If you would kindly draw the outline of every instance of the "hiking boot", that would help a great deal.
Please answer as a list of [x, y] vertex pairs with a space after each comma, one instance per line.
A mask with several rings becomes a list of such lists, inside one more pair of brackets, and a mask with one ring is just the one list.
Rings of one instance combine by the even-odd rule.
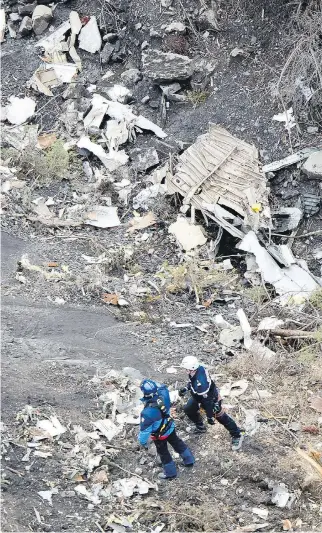
[[232, 451], [237, 451], [241, 449], [244, 438], [244, 434], [242, 432], [239, 437], [233, 437], [232, 440], [232, 448], [231, 446]]
[[200, 426], [196, 425], [198, 426], [194, 426], [196, 427], [194, 428], [193, 433], [197, 434], [201, 434], [206, 432], [207, 430], [205, 425]]
[[168, 476], [164, 473], [163, 472], [158, 474], [158, 478], [162, 480], [171, 479], [175, 479], [177, 476], [176, 475], [172, 476]]

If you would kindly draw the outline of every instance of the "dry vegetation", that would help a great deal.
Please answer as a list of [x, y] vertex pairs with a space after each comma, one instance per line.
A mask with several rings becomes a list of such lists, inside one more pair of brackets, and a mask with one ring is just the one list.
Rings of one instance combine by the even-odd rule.
[[322, 124], [322, 53], [321, 38], [322, 16], [322, 5], [320, 0], [310, 0], [306, 2], [300, 1], [293, 17], [289, 39], [290, 52], [280, 74], [278, 82], [274, 89], [275, 95], [281, 100], [284, 110], [292, 104], [298, 119]]
[[23, 150], [20, 152], [14, 149], [3, 149], [1, 156], [3, 161], [8, 161], [11, 166], [17, 167], [18, 173], [22, 179], [28, 179], [33, 181], [34, 185], [41, 186], [48, 185], [55, 180], [60, 180], [68, 177], [68, 171], [75, 170], [74, 167], [80, 164], [71, 152], [67, 152], [63, 146], [63, 141], [57, 140], [45, 151], [36, 148], [34, 149]]

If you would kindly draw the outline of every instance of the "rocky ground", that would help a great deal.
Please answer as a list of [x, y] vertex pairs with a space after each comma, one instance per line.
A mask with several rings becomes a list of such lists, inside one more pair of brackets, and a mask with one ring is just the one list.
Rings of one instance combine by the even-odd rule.
[[[281, 307], [271, 284], [252, 285], [244, 279], [247, 256], [236, 247], [238, 240], [225, 232], [215, 257], [210, 244], [218, 235], [218, 225], [196, 211], [196, 222], [202, 225], [208, 243], [186, 254], [168, 229], [177, 219], [182, 200], [179, 195], [169, 195], [154, 171], [168, 163], [173, 169], [180, 154], [214, 123], [259, 149], [259, 160], [264, 165], [305, 148], [321, 149], [321, 87], [317, 84], [313, 61], [321, 54], [314, 41], [315, 21], [321, 16], [318, 3], [292, 4], [270, 1], [196, 3], [185, 0], [91, 2], [73, 1], [50, 6], [35, 17], [36, 4], [11, 1], [4, 4], [8, 26], [2, 46], [2, 104], [7, 107], [10, 97], [31, 98], [37, 104], [25, 127], [6, 118], [2, 130], [2, 266], [3, 372], [2, 395], [3, 432], [2, 447], [2, 531], [283, 531], [322, 531], [321, 484], [321, 290], [317, 290], [308, 301], [297, 307]], [[92, 423], [113, 415], [101, 395], [115, 392], [127, 401], [135, 395], [137, 373], [111, 375], [127, 366], [169, 384], [173, 390], [187, 379], [178, 365], [185, 354], [194, 354], [207, 364], [224, 392], [225, 407], [247, 432], [242, 452], [232, 454], [228, 437], [217, 424], [203, 437], [192, 437], [179, 400], [174, 413], [180, 435], [189, 442], [198, 462], [191, 471], [180, 467], [179, 479], [167, 484], [156, 483], [159, 466], [153, 453], [139, 450], [136, 442], [137, 426], [118, 422], [119, 432], [111, 442]], [[321, 181], [295, 164], [268, 175], [270, 208], [301, 206], [302, 218], [291, 245], [295, 258], [304, 260], [316, 279], [321, 280]], [[102, 130], [84, 126], [95, 93], [113, 101], [110, 90], [118, 83], [127, 88], [126, 102], [136, 117], [141, 115], [164, 130], [166, 137], [136, 127], [136, 138], [121, 145], [127, 163], [113, 170], [76, 143], [86, 135], [91, 142], [99, 143]], [[79, 14], [82, 29], [75, 42], [82, 68], [69, 82], [52, 89], [53, 97], [41, 93], [28, 83], [40, 64], [54, 61], [37, 43], [66, 21], [73, 10]], [[247, 350], [243, 332], [230, 346], [222, 342], [219, 316], [238, 329], [237, 309], [244, 309], [252, 330], [253, 347]], [[98, 206], [117, 206], [118, 224], [104, 229], [86, 223]], [[264, 317], [282, 319], [282, 328], [293, 330], [293, 335], [274, 335], [256, 329]], [[285, 69], [294, 45], [302, 53], [299, 30], [308, 35], [312, 53]], [[91, 17], [96, 17], [98, 28], [90, 31], [90, 46], [98, 39], [100, 48], [94, 54], [81, 48], [82, 33]], [[293, 104], [296, 126], [291, 129], [271, 118]], [[66, 430], [40, 436], [39, 421], [53, 421], [55, 415]], [[130, 232], [131, 224], [151, 212], [154, 218], [150, 226]], [[141, 203], [139, 194], [161, 183], [159, 195]], [[290, 231], [274, 238], [276, 244], [289, 244]], [[123, 491], [128, 479], [135, 478], [134, 493]], [[302, 85], [296, 85], [292, 76], [297, 68]]]

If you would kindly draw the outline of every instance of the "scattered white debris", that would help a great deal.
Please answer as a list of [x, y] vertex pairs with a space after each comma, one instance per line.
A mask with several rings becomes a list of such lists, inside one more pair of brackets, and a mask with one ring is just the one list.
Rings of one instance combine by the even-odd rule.
[[37, 425], [37, 429], [43, 430], [41, 431], [44, 433], [34, 436], [34, 441], [37, 441], [45, 439], [59, 436], [66, 432], [67, 430], [60, 422], [56, 416], [51, 416], [50, 419], [38, 420]]
[[279, 483], [273, 486], [273, 488], [272, 496], [271, 500], [273, 504], [280, 508], [284, 508], [287, 504], [289, 500], [290, 496], [290, 494], [285, 484], [283, 483]]
[[99, 29], [97, 23], [96, 17], [92, 16], [85, 26], [81, 30], [79, 36], [79, 47], [84, 50], [88, 52], [93, 54], [100, 50], [102, 45], [102, 40]]
[[88, 150], [101, 160], [103, 164], [111, 173], [121, 166], [125, 165], [129, 159], [127, 154], [123, 150], [119, 151], [112, 150], [108, 153], [99, 145], [91, 141], [89, 137], [83, 136], [77, 143], [78, 148], [84, 148]]
[[247, 435], [251, 436], [255, 434], [259, 428], [260, 424], [257, 419], [259, 412], [257, 409], [244, 409], [243, 407], [244, 414], [245, 412], [245, 417], [244, 428]]
[[263, 519], [265, 519], [267, 518], [269, 513], [267, 509], [257, 508], [252, 508], [252, 513], [256, 514], [258, 516]]
[[293, 113], [293, 109], [291, 106], [286, 112], [280, 113], [278, 114], [273, 116], [272, 120], [278, 121], [280, 122], [284, 122], [286, 130], [290, 130], [292, 128], [297, 125], [296, 124], [295, 119]]
[[174, 390], [169, 392], [171, 404], [173, 403], [173, 404], [177, 402], [178, 401], [180, 397], [179, 394], [179, 390]]
[[144, 189], [133, 198], [133, 205], [134, 209], [142, 208], [147, 210], [149, 206], [149, 200], [157, 197], [157, 196], [166, 194], [167, 190], [166, 186], [162, 184], [156, 184], [151, 186]]
[[130, 224], [130, 228], [128, 230], [129, 233], [133, 233], [134, 231], [144, 229], [153, 225], [156, 223], [156, 217], [155, 217], [154, 213], [150, 212], [143, 216], [136, 216], [131, 219], [129, 223]]
[[180, 22], [172, 22], [165, 28], [165, 32], [168, 33], [179, 33], [183, 34], [186, 32], [186, 28], [184, 24]]
[[103, 112], [103, 103], [108, 107], [104, 110], [104, 114], [106, 114], [112, 119], [119, 121], [125, 121], [129, 131], [133, 136], [133, 128], [135, 127], [141, 130], [148, 130], [154, 132], [157, 136], [164, 139], [167, 135], [160, 127], [156, 125], [152, 122], [141, 115], [138, 116], [134, 114], [129, 106], [118, 102], [109, 101], [100, 95], [94, 93], [93, 97], [92, 102], [97, 108], [101, 107]]
[[123, 426], [118, 426], [115, 424], [109, 419], [101, 419], [92, 423], [95, 428], [101, 433], [110, 441], [123, 430]]
[[31, 455], [32, 449], [30, 448], [28, 448], [25, 455], [22, 457], [21, 461], [24, 462], [29, 462], [30, 458], [30, 453]]
[[215, 315], [214, 320], [215, 325], [217, 326], [221, 329], [226, 329], [232, 326], [224, 319], [222, 315], [218, 314], [219, 315]]
[[36, 103], [33, 99], [28, 97], [23, 98], [13, 97], [12, 95], [9, 99], [10, 103], [6, 107], [6, 118], [11, 124], [20, 125], [27, 121], [34, 114], [36, 107]]
[[309, 298], [310, 294], [315, 290], [319, 288], [319, 286], [309, 272], [297, 265], [292, 265], [286, 268], [281, 268], [271, 256], [265, 248], [261, 246], [254, 232], [250, 231], [237, 246], [240, 249], [254, 254], [259, 270], [262, 274], [264, 281], [273, 285], [280, 296], [279, 300], [282, 305], [293, 304], [299, 305]]
[[116, 83], [113, 87], [107, 90], [107, 93], [110, 99], [115, 102], [119, 102], [123, 104], [127, 103], [129, 99], [131, 96], [131, 91], [125, 87], [121, 85], [117, 84]]
[[203, 245], [208, 241], [203, 232], [202, 227], [203, 226], [192, 224], [186, 219], [182, 217], [178, 216], [177, 221], [169, 226], [168, 232], [175, 236], [180, 246], [186, 251], [191, 251], [197, 247]]
[[278, 160], [263, 166], [262, 170], [266, 173], [273, 172], [297, 163], [308, 158], [312, 153], [317, 150], [311, 148], [307, 148], [292, 154], [280, 160]]
[[242, 328], [239, 326], [229, 326], [229, 328], [224, 329], [220, 332], [219, 339], [218, 339], [220, 343], [229, 348], [235, 346], [236, 342], [240, 341], [243, 339], [244, 335]]
[[117, 212], [118, 208], [113, 206], [94, 206], [91, 211], [87, 213], [85, 223], [86, 224], [102, 228], [108, 228], [115, 227], [120, 225], [120, 221]]
[[166, 372], [169, 374], [176, 374], [177, 372], [177, 368], [176, 368], [172, 366], [173, 367], [170, 367], [166, 368]]
[[266, 331], [273, 330], [279, 327], [284, 325], [284, 321], [275, 317], [264, 317], [260, 322], [257, 329], [259, 331]]
[[252, 330], [247, 318], [243, 309], [239, 309], [237, 312], [237, 318], [239, 319], [241, 328], [242, 328], [244, 336], [244, 345], [246, 349], [250, 349], [251, 345], [252, 345], [251, 332]]
[[3, 43], [5, 40], [4, 36], [5, 34], [6, 22], [6, 18], [5, 9], [1, 8], [0, 11], [0, 43]]
[[39, 491], [38, 493], [40, 497], [44, 500], [48, 501], [49, 505], [52, 506], [52, 497], [54, 494], [58, 494], [58, 490], [57, 488], [53, 488], [53, 489], [45, 491]]
[[46, 452], [39, 450], [37, 450], [34, 452], [34, 456], [42, 458], [47, 458], [52, 457], [52, 453], [50, 452]]
[[62, 51], [61, 41], [63, 40], [65, 35], [70, 28], [70, 22], [66, 21], [59, 26], [54, 32], [50, 34], [46, 37], [40, 40], [35, 43], [35, 47], [40, 47], [44, 48], [47, 53], [52, 53], [58, 51]]
[[133, 477], [129, 478], [125, 478], [116, 480], [113, 484], [113, 490], [117, 496], [127, 498], [131, 497], [134, 493], [138, 493], [142, 495], [147, 494], [150, 489], [157, 489], [156, 485], [142, 479], [133, 476]]
[[243, 56], [247, 55], [247, 54], [242, 48], [236, 47], [230, 52], [230, 54], [232, 57]]
[[79, 16], [77, 12], [75, 11], [71, 11], [69, 17], [69, 19], [71, 31], [72, 34], [78, 35], [82, 28], [82, 24]]
[[89, 491], [85, 486], [81, 484], [77, 485], [74, 489], [78, 494], [82, 495], [89, 501], [96, 505], [99, 505], [101, 501], [98, 495], [100, 492], [102, 488], [102, 484], [98, 483], [98, 484], [92, 486], [92, 492]]

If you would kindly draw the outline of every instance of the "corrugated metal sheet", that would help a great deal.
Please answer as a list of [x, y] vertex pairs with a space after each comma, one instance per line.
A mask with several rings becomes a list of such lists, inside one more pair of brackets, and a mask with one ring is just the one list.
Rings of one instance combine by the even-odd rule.
[[[255, 230], [262, 226], [270, 226], [270, 214], [269, 210], [267, 180], [260, 169], [257, 148], [235, 137], [222, 127], [210, 124], [209, 133], [199, 136], [197, 141], [180, 156], [173, 175], [169, 173], [166, 181], [169, 193], [177, 192], [184, 196], [183, 204], [190, 204], [203, 211], [235, 236], [243, 237], [243, 234], [223, 217], [217, 215], [215, 211], [204, 204], [218, 204], [239, 216], [245, 225]], [[261, 203], [262, 209], [260, 213], [255, 213], [250, 207], [256, 203]]]

